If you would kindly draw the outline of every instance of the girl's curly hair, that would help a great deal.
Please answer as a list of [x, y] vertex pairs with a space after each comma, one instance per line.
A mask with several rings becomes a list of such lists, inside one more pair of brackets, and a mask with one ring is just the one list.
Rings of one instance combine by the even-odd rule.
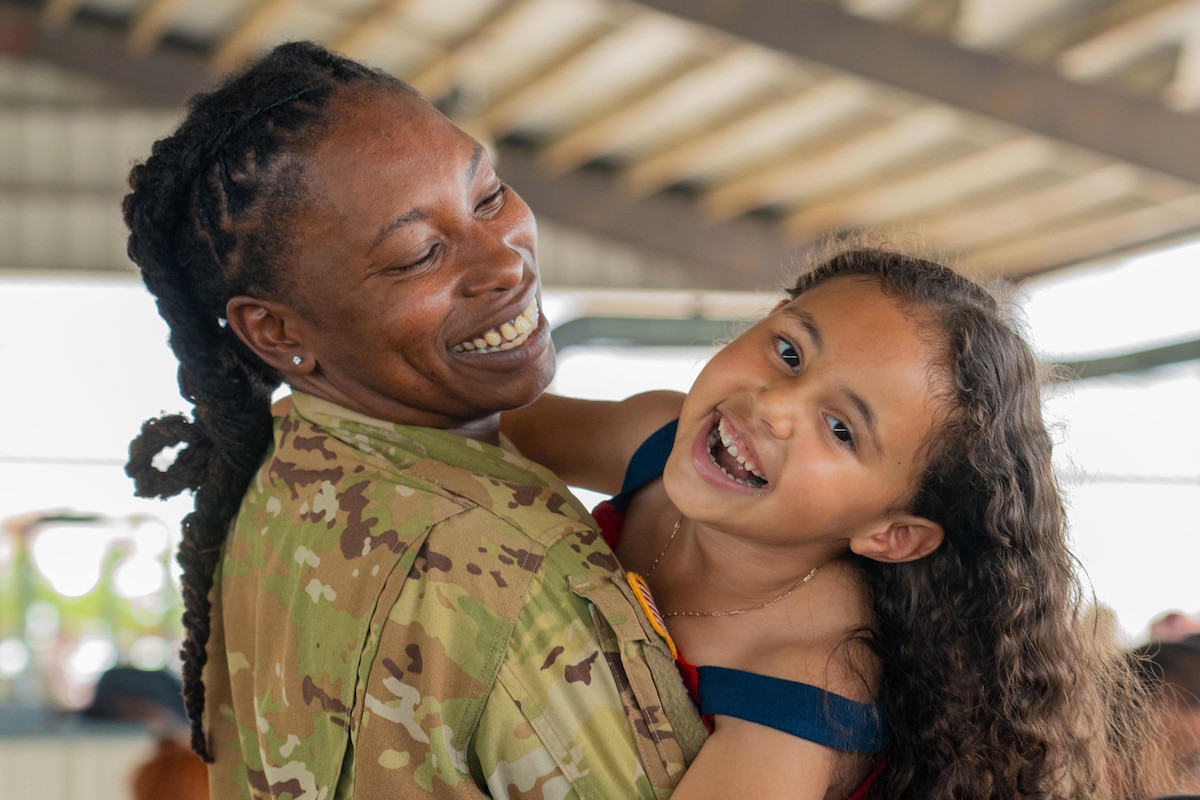
[[987, 800], [1144, 797], [1139, 732], [1147, 710], [1124, 656], [1084, 611], [1083, 595], [1066, 539], [1064, 508], [1052, 469], [1052, 443], [1043, 419], [1038, 363], [995, 299], [980, 284], [941, 264], [889, 250], [866, 247], [843, 250], [799, 277], [788, 293], [793, 298], [830, 279], [847, 276], [874, 281], [909, 310], [926, 335], [943, 346], [943, 361], [932, 376], [949, 412], [926, 444], [926, 464], [908, 504], [910, 511], [944, 526], [944, 543], [928, 557], [897, 565], [858, 559], [873, 598], [874, 628], [864, 634], [882, 666], [879, 696], [890, 735], [887, 767], [869, 795], [880, 800]]

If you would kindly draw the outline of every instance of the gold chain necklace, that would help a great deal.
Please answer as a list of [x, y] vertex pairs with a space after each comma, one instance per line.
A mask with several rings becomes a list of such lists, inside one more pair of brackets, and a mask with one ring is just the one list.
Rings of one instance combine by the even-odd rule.
[[[797, 589], [809, 581], [819, 569], [815, 566], [812, 570], [781, 594], [771, 599], [747, 607], [726, 611], [705, 612], [691, 611], [676, 611], [663, 613], [663, 617], [676, 617], [680, 616], [699, 617], [724, 617], [741, 615], [756, 610], [767, 608], [787, 598]], [[684, 518], [682, 514], [674, 525], [672, 531], [663, 547], [644, 576], [648, 579], [652, 576], [678, 533]]]

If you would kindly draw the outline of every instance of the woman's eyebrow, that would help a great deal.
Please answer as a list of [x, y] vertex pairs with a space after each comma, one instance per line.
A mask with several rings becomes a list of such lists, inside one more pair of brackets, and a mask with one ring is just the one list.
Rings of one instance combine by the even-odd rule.
[[473, 180], [475, 177], [486, 151], [482, 144], [477, 142], [473, 151], [470, 162], [468, 166], [467, 174], [468, 180]]
[[[370, 248], [368, 254], [392, 233], [397, 229], [404, 226], [424, 219], [429, 216], [429, 212], [422, 209], [413, 209], [393, 219], [382, 226]], [[467, 167], [467, 177], [469, 182], [474, 179], [482, 162], [483, 157], [486, 152], [482, 144], [476, 143]]]
[[372, 251], [392, 233], [399, 228], [412, 223], [429, 217], [429, 211], [422, 209], [413, 209], [401, 215], [386, 223], [382, 226], [370, 248], [368, 250], [368, 255]]

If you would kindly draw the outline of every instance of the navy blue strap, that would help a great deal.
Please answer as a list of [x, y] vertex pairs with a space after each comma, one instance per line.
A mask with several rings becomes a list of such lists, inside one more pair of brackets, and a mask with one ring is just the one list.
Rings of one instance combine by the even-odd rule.
[[610, 502], [619, 509], [624, 509], [633, 493], [648, 483], [661, 476], [674, 442], [678, 420], [673, 420], [660, 428], [648, 437], [636, 450], [627, 467], [620, 493], [612, 498]]
[[834, 749], [857, 752], [882, 752], [886, 747], [886, 735], [883, 729], [880, 709], [876, 705], [854, 701], [811, 685], [723, 667], [698, 666], [701, 709], [704, 714], [729, 716], [757, 723]]

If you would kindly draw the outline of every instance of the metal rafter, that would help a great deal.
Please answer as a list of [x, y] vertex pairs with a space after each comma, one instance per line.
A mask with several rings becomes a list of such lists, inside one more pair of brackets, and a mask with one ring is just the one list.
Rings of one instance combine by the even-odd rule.
[[618, 24], [600, 24], [580, 36], [577, 41], [569, 43], [552, 62], [544, 65], [537, 76], [513, 90], [484, 110], [477, 121], [479, 125], [499, 136], [509, 133], [516, 122], [516, 116], [520, 109], [537, 102], [553, 93], [565, 74], [576, 65], [591, 57], [596, 50], [606, 45], [609, 38], [621, 32]]
[[712, 65], [706, 58], [698, 54], [693, 54], [652, 79], [649, 83], [586, 123], [553, 142], [542, 151], [543, 162], [552, 170], [560, 173], [575, 169], [614, 147], [632, 120], [652, 112], [655, 107], [662, 103], [664, 97], [677, 89], [682, 81], [711, 69]]
[[41, 15], [41, 21], [44, 26], [53, 30], [61, 29], [69, 24], [75, 17], [81, 4], [81, 0], [47, 0], [43, 7]]
[[132, 21], [126, 41], [127, 51], [136, 56], [144, 56], [153, 50], [159, 43], [167, 26], [184, 0], [149, 0]]
[[453, 41], [444, 45], [443, 52], [426, 64], [415, 74], [406, 78], [410, 84], [427, 97], [434, 99], [442, 98], [458, 84], [461, 66], [473, 57], [478, 47], [484, 46], [486, 41], [501, 32], [524, 12], [531, 0], [508, 0], [494, 7], [473, 29], [464, 32]]
[[1131, 242], [1144, 242], [1200, 234], [1200, 194], [1168, 204], [1153, 205], [1119, 214], [1101, 215], [1089, 223], [1052, 229], [1040, 234], [1027, 236], [971, 251], [972, 261], [985, 266], [991, 274], [1020, 275], [1109, 255], [1127, 248]]
[[1179, 114], [1158, 102], [1132, 96], [1112, 88], [1070, 81], [1046, 69], [962, 47], [930, 35], [857, 17], [838, 7], [814, 2], [782, 3], [777, 0], [751, 0], [700, 2], [693, 0], [637, 0], [641, 6], [718, 29], [780, 51], [932, 99], [966, 111], [979, 113], [1042, 135], [1200, 184], [1200, 160], [1194, 157], [1195, 142], [1200, 141], [1200, 116]]
[[707, 133], [628, 165], [622, 177], [622, 184], [627, 191], [636, 196], [645, 196], [686, 179], [713, 163], [732, 148], [750, 146], [759, 151], [771, 151], [782, 140], [792, 141], [804, 138], [862, 110], [872, 100], [872, 94], [862, 82], [851, 78], [834, 78], [771, 103], [766, 103], [744, 114], [738, 114]]
[[413, 0], [381, 0], [350, 21], [347, 25], [332, 36], [329, 43], [330, 47], [351, 57], [355, 57], [366, 43], [384, 30], [392, 20], [410, 5]]
[[219, 74], [240, 66], [261, 44], [269, 28], [289, 11], [295, 0], [260, 0], [222, 42], [212, 58], [212, 71]]
[[1200, 30], [1200, 0], [1175, 0], [1170, 3], [1121, 23], [1064, 51], [1058, 58], [1058, 64], [1064, 75], [1074, 80], [1086, 81], [1103, 79], [1115, 73], [1146, 53], [1171, 43], [1177, 43], [1189, 34]]
[[[688, 265], [697, 288], [748, 290], [777, 285], [781, 269], [791, 263], [798, 247], [785, 241], [776, 227], [765, 221], [748, 219], [719, 224], [707, 222], [692, 200], [666, 192], [640, 201], [623, 192], [613, 174], [587, 169], [552, 178], [528, 149], [500, 143], [498, 154], [499, 171], [534, 209], [540, 219], [647, 250], [663, 258]], [[78, 21], [61, 32], [39, 34], [35, 29], [25, 55], [50, 61], [142, 95], [147, 106], [178, 108], [188, 96], [210, 84], [211, 75], [204, 55], [166, 42], [143, 59], [131, 58], [123, 47], [125, 32], [120, 28], [87, 21]]]
[[804, 152], [800, 157], [784, 161], [774, 161], [747, 175], [740, 176], [715, 188], [704, 197], [702, 205], [714, 219], [727, 219], [760, 207], [782, 203], [792, 203], [818, 194], [844, 182], [862, 178], [891, 163], [911, 155], [937, 147], [961, 130], [964, 121], [945, 107], [933, 106], [903, 116], [880, 127], [828, 148]]
[[994, 49], [1006, 45], [1035, 26], [1060, 16], [1081, 5], [1086, 0], [1005, 0], [1001, 3], [994, 0], [961, 0], [953, 29], [953, 39], [966, 47], [982, 49]]
[[958, 158], [944, 165], [892, 181], [881, 181], [837, 200], [798, 211], [785, 221], [786, 228], [798, 237], [816, 237], [829, 230], [888, 224], [930, 210], [1047, 168], [1055, 157], [1058, 148], [1042, 138], [1021, 137]]

